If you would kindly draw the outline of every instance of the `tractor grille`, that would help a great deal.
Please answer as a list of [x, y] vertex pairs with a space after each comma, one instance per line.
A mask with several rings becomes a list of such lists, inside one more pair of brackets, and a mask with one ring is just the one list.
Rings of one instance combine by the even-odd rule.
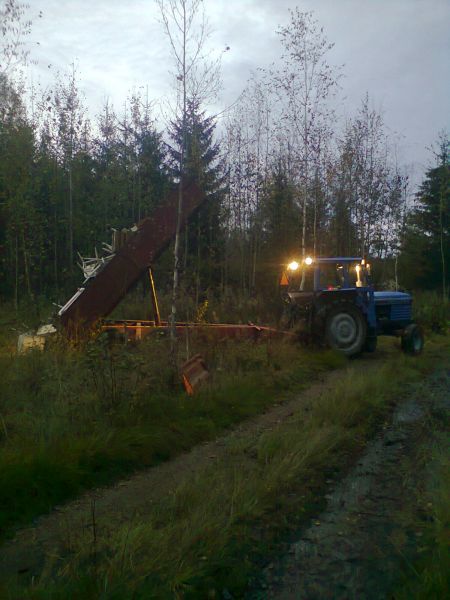
[[390, 317], [391, 321], [404, 321], [411, 320], [411, 304], [395, 304], [391, 306], [391, 313]]

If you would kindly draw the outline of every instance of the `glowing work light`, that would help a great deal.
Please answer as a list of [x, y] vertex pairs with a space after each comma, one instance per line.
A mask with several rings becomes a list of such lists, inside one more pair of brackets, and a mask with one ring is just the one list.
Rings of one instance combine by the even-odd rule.
[[363, 285], [363, 281], [362, 283], [360, 275], [361, 269], [361, 265], [357, 264], [355, 267], [356, 273], [357, 274], [356, 287], [362, 287]]
[[298, 269], [299, 265], [299, 263], [295, 261], [292, 261], [292, 262], [288, 264], [288, 270], [294, 271]]
[[304, 261], [306, 265], [310, 266], [312, 264], [313, 260], [311, 257], [306, 257]]

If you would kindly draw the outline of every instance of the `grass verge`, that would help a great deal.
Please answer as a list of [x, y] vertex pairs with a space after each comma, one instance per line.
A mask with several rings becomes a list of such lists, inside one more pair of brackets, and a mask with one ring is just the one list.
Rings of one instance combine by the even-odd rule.
[[450, 412], [447, 398], [446, 405], [436, 406], [428, 418], [427, 426], [429, 439], [421, 444], [419, 453], [415, 458], [415, 466], [424, 472], [424, 484], [416, 489], [415, 510], [412, 514], [398, 516], [399, 522], [406, 517], [408, 530], [414, 532], [417, 540], [416, 552], [413, 560], [404, 560], [404, 566], [392, 595], [395, 600], [425, 600], [446, 598], [450, 597], [450, 440]]
[[274, 430], [256, 437], [231, 438], [227, 454], [212, 465], [184, 477], [174, 495], [151, 507], [148, 513], [132, 520], [125, 526], [108, 530], [106, 525], [101, 536], [87, 544], [85, 537], [73, 543], [71, 554], [63, 561], [50, 566], [40, 580], [18, 593], [10, 591], [10, 598], [122, 598], [200, 598], [241, 597], [260, 560], [268, 555], [280, 538], [318, 509], [317, 493], [324, 479], [347, 463], [354, 454], [361, 450], [398, 399], [440, 361], [447, 360], [449, 345], [447, 339], [429, 345], [427, 353], [418, 360], [393, 354], [390, 361], [363, 371], [356, 363], [337, 384], [333, 392], [305, 403], [288, 421], [282, 423]]
[[4, 354], [0, 357], [0, 537], [8, 535], [17, 525], [23, 524], [91, 487], [108, 483], [134, 470], [154, 465], [169, 459], [201, 442], [212, 439], [220, 432], [236, 423], [261, 412], [270, 405], [311, 382], [320, 372], [346, 364], [342, 357], [330, 352], [321, 353], [304, 351], [291, 345], [270, 343], [257, 345], [251, 343], [208, 345], [193, 341], [192, 353], [202, 352], [211, 370], [211, 383], [193, 398], [187, 397], [179, 385], [174, 383], [169, 364], [169, 350], [167, 340], [156, 337], [134, 347], [119, 345], [111, 347], [103, 339], [96, 340], [80, 351], [58, 342], [46, 352], [33, 351], [26, 355]]

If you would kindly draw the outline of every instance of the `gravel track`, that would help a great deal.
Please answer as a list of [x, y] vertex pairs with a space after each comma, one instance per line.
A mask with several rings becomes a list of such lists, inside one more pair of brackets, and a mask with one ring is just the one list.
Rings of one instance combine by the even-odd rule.
[[424, 382], [397, 406], [390, 422], [369, 445], [357, 464], [327, 495], [327, 506], [323, 513], [317, 516], [287, 549], [285, 554], [267, 567], [261, 577], [258, 589], [254, 589], [248, 596], [249, 600], [277, 599], [282, 600], [349, 600], [379, 600], [387, 598], [398, 577], [399, 569], [416, 557], [421, 534], [413, 525], [420, 518], [418, 500], [426, 483], [427, 471], [420, 459], [430, 446], [437, 431], [446, 429], [450, 420], [450, 370], [443, 370], [436, 373]]

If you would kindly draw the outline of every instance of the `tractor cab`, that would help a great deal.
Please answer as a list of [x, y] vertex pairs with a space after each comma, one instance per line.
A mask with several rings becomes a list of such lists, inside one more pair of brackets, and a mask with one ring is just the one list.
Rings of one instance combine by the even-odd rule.
[[287, 269], [283, 275], [284, 284], [288, 294], [307, 293], [313, 293], [360, 288], [367, 288], [371, 287], [370, 274], [370, 265], [361, 258], [349, 258], [345, 257], [329, 258], [318, 258], [314, 259], [307, 257], [302, 262], [293, 261], [287, 265]]

